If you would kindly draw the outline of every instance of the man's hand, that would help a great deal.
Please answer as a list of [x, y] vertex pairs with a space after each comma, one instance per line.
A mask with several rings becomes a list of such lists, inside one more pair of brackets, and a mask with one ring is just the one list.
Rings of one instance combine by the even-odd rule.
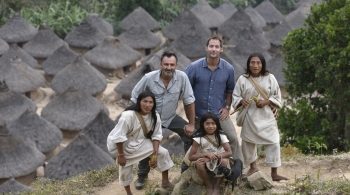
[[221, 108], [218, 113], [220, 114], [219, 120], [222, 120], [220, 121], [228, 119], [229, 115], [229, 110], [225, 107], [223, 108]]
[[263, 108], [265, 106], [270, 104], [272, 102], [269, 100], [258, 100], [258, 103], [255, 105], [259, 108]]
[[118, 157], [118, 164], [122, 166], [125, 166], [126, 162], [126, 160], [124, 156], [125, 155], [121, 155], [119, 156]]
[[186, 136], [191, 137], [193, 135], [194, 131], [194, 124], [188, 124], [184, 126], [184, 132]]

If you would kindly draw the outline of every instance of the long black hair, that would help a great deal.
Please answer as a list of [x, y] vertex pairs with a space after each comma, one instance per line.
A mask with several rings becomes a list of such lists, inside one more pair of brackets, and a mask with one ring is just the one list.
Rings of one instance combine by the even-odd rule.
[[141, 100], [142, 100], [147, 97], [151, 97], [152, 98], [154, 103], [153, 107], [151, 111], [153, 124], [152, 129], [154, 129], [156, 125], [157, 121], [156, 110], [156, 102], [154, 94], [150, 91], [148, 90], [144, 90], [146, 91], [141, 92], [138, 97], [137, 100], [136, 104], [132, 105], [129, 107], [125, 109], [125, 111], [129, 110], [133, 110], [139, 112], [141, 111], [141, 107], [140, 104]]
[[261, 53], [254, 53], [250, 54], [247, 60], [247, 65], [246, 74], [251, 75], [250, 66], [250, 62], [253, 57], [258, 57], [260, 60], [262, 64], [261, 76], [262, 75], [263, 76], [267, 73], [265, 72], [269, 72], [266, 69], [266, 61], [264, 57]]
[[206, 134], [206, 132], [204, 128], [204, 123], [207, 119], [211, 119], [215, 122], [216, 126], [216, 129], [214, 133], [215, 135], [215, 139], [217, 140], [218, 144], [218, 149], [221, 145], [221, 139], [220, 134], [224, 134], [224, 132], [222, 130], [218, 117], [212, 112], [206, 112], [201, 116], [200, 123], [200, 127], [196, 133], [195, 133], [194, 137], [204, 137]]

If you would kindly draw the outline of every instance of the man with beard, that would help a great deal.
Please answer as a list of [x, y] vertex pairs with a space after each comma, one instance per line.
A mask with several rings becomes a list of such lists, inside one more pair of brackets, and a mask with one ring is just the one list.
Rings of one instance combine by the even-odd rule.
[[222, 129], [227, 135], [232, 152], [233, 159], [240, 159], [243, 163], [243, 157], [241, 147], [239, 143], [235, 128], [230, 118], [229, 113], [232, 102], [232, 95], [235, 85], [235, 75], [233, 66], [219, 56], [223, 51], [221, 38], [217, 36], [212, 36], [207, 41], [206, 46], [207, 56], [191, 63], [186, 69], [186, 73], [189, 79], [194, 92], [195, 100], [196, 129], [198, 129], [200, 120], [202, 115], [207, 112], [212, 112], [216, 114], [220, 121], [220, 125]]
[[[144, 77], [137, 83], [132, 92], [132, 96], [131, 101], [135, 103], [139, 94], [145, 90], [150, 90], [155, 95], [156, 103], [156, 110], [161, 115], [162, 127], [167, 128], [179, 135], [184, 143], [185, 154], [192, 144], [192, 136], [194, 132], [195, 118], [194, 102], [195, 100], [191, 85], [185, 73], [176, 69], [177, 67], [177, 56], [173, 53], [165, 51], [161, 56], [160, 70], [153, 71], [144, 75]], [[147, 158], [139, 162], [137, 174], [138, 178], [135, 184], [136, 189], [142, 189], [144, 183], [148, 175], [150, 168], [148, 164], [149, 158]], [[184, 104], [184, 108], [188, 122], [176, 114], [179, 99], [182, 99]], [[185, 171], [188, 167], [184, 162], [182, 165], [181, 172]]]

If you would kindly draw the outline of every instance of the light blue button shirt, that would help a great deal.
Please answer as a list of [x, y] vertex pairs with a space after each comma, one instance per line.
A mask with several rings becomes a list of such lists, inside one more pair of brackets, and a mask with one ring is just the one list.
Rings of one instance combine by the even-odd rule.
[[137, 98], [140, 93], [147, 89], [151, 91], [155, 95], [156, 103], [156, 111], [160, 114], [162, 122], [162, 126], [167, 128], [176, 115], [176, 110], [178, 106], [178, 102], [181, 98], [186, 106], [194, 102], [195, 100], [192, 88], [187, 76], [184, 72], [177, 70], [174, 71], [173, 77], [170, 81], [166, 89], [160, 77], [161, 70], [157, 70], [146, 74], [144, 76], [137, 84], [134, 88], [131, 95], [131, 101], [135, 103], [137, 102]]

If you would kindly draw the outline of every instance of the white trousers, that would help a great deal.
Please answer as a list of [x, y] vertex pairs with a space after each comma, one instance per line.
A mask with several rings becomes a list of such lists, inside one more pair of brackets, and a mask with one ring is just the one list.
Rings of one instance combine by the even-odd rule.
[[[265, 162], [267, 166], [272, 167], [277, 167], [281, 166], [280, 151], [280, 144], [278, 143], [274, 143], [276, 144], [270, 144], [264, 145], [266, 155]], [[249, 165], [253, 162], [257, 160], [258, 156], [257, 155], [257, 145], [254, 143], [247, 142], [243, 140], [242, 141], [242, 151], [244, 159], [245, 165]]]

